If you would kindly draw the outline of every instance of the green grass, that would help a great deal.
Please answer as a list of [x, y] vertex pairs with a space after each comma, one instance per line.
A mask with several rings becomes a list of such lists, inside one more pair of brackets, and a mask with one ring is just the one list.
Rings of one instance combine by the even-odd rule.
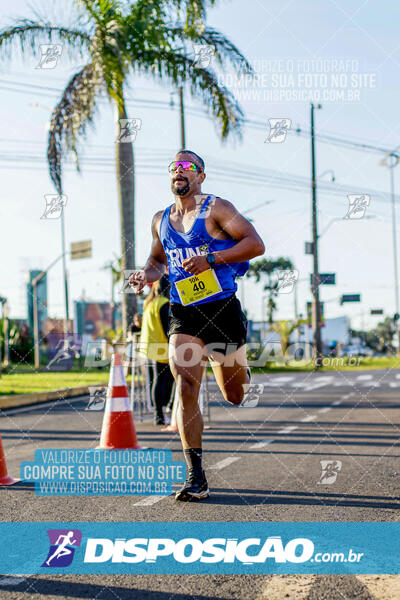
[[[39, 373], [30, 372], [18, 373], [3, 373], [0, 379], [0, 396], [5, 395], [52, 391], [59, 389], [104, 383], [108, 383], [109, 369], [92, 369], [88, 371], [79, 371]], [[349, 359], [344, 357], [345, 365], [341, 366], [334, 362], [329, 366], [322, 366], [320, 372], [377, 369], [400, 369], [400, 357], [360, 358], [358, 365], [348, 365]], [[252, 373], [303, 372], [312, 371], [314, 368], [313, 364], [308, 364], [304, 361], [293, 361], [287, 366], [281, 363], [269, 363], [268, 367], [252, 367]]]
[[95, 385], [99, 383], [108, 383], [108, 379], [109, 375], [108, 371], [100, 371], [96, 372], [80, 372], [20, 373], [13, 373], [3, 374], [0, 379], [0, 395], [23, 394], [30, 393], [51, 391], [59, 389], [89, 385]]
[[[373, 369], [400, 369], [400, 357], [392, 357], [357, 357], [356, 359], [359, 364], [354, 365], [355, 358], [348, 364], [351, 360], [347, 357], [340, 359], [329, 358], [330, 365], [323, 366], [318, 370], [322, 372], [343, 371], [353, 371]], [[252, 372], [267, 373], [279, 372], [314, 371], [314, 365], [305, 361], [289, 361], [288, 366], [281, 363], [269, 363], [267, 367], [252, 367]], [[325, 357], [324, 362], [328, 360], [328, 357]]]

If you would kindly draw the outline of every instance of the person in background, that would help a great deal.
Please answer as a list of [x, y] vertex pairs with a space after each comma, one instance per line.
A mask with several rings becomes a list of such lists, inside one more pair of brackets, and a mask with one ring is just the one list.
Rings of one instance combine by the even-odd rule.
[[164, 275], [161, 279], [153, 284], [151, 291], [144, 303], [144, 308], [140, 344], [141, 351], [150, 361], [151, 396], [155, 411], [154, 424], [159, 425], [165, 425], [163, 407], [167, 405], [171, 397], [174, 381], [169, 365], [168, 354], [168, 336], [169, 292], [170, 286], [168, 276]]
[[132, 323], [128, 328], [127, 344], [126, 355], [131, 365], [124, 368], [126, 377], [131, 366], [132, 369], [132, 375], [133, 373], [133, 366], [132, 361], [136, 351], [137, 341], [138, 343], [141, 330], [142, 322], [142, 316], [140, 312], [136, 312], [133, 317]]
[[142, 322], [142, 317], [141, 313], [137, 312], [136, 312], [133, 317], [133, 321], [129, 329], [130, 334], [133, 336], [141, 332]]

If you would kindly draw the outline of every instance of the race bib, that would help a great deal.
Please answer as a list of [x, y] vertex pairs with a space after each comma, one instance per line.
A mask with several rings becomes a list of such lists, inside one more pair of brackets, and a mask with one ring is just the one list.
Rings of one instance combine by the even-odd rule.
[[221, 292], [222, 288], [214, 270], [213, 269], [209, 269], [199, 274], [188, 277], [175, 282], [175, 285], [182, 303], [184, 305], [188, 305], [198, 301], [215, 295]]

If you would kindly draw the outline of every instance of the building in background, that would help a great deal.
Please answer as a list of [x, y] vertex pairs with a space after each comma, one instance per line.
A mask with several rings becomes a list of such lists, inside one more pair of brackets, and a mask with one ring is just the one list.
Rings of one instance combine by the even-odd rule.
[[[47, 283], [47, 275], [46, 275], [37, 283], [37, 302], [39, 334], [41, 334], [43, 330], [43, 322], [47, 319], [48, 315]], [[33, 306], [33, 291], [32, 280], [42, 272], [41, 270], [29, 270], [27, 274], [27, 281], [26, 285], [27, 295], [27, 314], [29, 327], [33, 330], [34, 307]]]
[[[90, 336], [92, 340], [102, 337], [104, 330], [112, 328], [112, 315], [110, 302], [95, 302], [78, 300], [74, 302], [74, 314], [75, 332], [80, 335]], [[121, 322], [119, 306], [116, 306], [116, 326], [117, 330], [121, 326]]]
[[[334, 342], [343, 345], [349, 344], [350, 338], [350, 322], [346, 315], [341, 317], [324, 319], [324, 325], [321, 330], [322, 334], [322, 339], [325, 351]], [[290, 343], [298, 342], [302, 343], [307, 342], [312, 343], [313, 335], [311, 326], [306, 323], [301, 326], [299, 330], [295, 330], [290, 337]], [[252, 321], [248, 337], [248, 341], [257, 342], [261, 342], [261, 335], [263, 324], [261, 321]], [[264, 342], [277, 342], [281, 339], [275, 331], [269, 331], [269, 327], [267, 323], [265, 330]]]

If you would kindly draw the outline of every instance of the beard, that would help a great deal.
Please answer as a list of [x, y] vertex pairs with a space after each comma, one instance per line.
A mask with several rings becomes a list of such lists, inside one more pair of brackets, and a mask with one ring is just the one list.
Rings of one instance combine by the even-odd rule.
[[174, 195], [183, 196], [187, 194], [190, 190], [190, 184], [189, 182], [185, 177], [186, 183], [183, 187], [180, 187], [176, 188], [174, 183], [172, 183], [171, 188], [171, 189]]

